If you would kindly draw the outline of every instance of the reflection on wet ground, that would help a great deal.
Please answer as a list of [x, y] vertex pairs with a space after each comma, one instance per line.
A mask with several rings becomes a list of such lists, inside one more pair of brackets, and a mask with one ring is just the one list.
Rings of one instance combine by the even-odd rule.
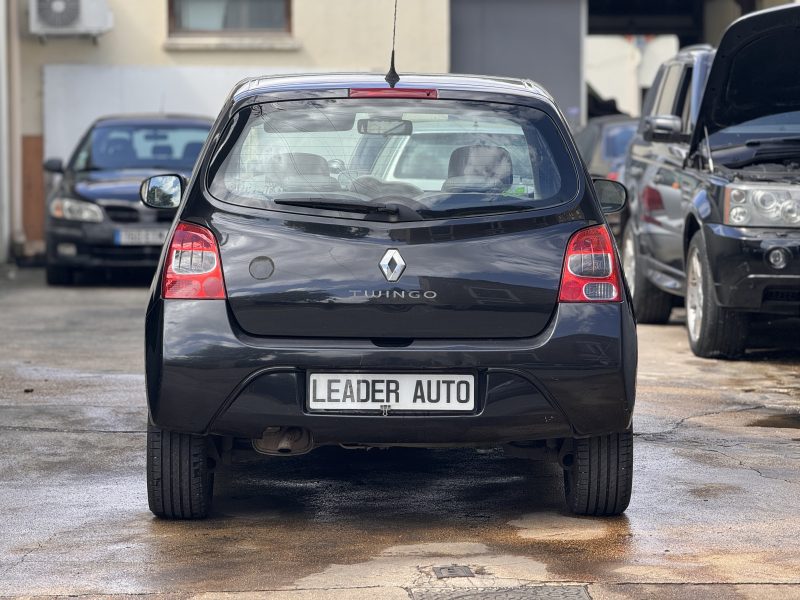
[[800, 429], [800, 414], [779, 414], [761, 418], [759, 418], [748, 425], [751, 427], [763, 427], [785, 429]]

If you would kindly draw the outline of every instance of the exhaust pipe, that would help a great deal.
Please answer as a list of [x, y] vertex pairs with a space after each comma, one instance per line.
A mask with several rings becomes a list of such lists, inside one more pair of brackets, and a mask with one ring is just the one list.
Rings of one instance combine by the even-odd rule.
[[313, 447], [313, 439], [310, 431], [302, 428], [292, 427], [268, 427], [264, 432], [261, 438], [252, 440], [253, 449], [262, 454], [287, 456], [303, 454], [309, 452]]
[[302, 430], [295, 428], [288, 428], [280, 439], [277, 448], [277, 452], [284, 454], [291, 454], [295, 444], [302, 436]]

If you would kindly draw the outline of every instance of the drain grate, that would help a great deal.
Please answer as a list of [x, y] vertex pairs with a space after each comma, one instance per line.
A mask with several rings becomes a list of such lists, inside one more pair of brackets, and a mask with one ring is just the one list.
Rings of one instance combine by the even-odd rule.
[[433, 567], [433, 571], [438, 579], [461, 577], [474, 577], [474, 574], [468, 566], [453, 565], [449, 566]]
[[535, 586], [537, 587], [511, 588], [456, 589], [436, 589], [412, 590], [412, 600], [592, 600], [584, 586]]

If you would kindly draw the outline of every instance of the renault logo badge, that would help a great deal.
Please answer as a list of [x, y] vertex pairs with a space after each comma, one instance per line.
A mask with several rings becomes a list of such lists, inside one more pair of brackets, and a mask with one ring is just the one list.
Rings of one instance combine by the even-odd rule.
[[398, 280], [404, 271], [406, 264], [404, 260], [397, 249], [389, 249], [383, 256], [379, 264], [381, 270], [387, 281], [394, 282]]

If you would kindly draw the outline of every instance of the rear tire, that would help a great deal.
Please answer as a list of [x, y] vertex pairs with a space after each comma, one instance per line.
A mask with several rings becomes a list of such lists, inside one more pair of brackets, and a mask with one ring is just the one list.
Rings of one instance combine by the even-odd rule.
[[48, 285], [55, 286], [62, 286], [73, 285], [75, 270], [69, 267], [64, 267], [52, 265], [46, 265], [46, 280]]
[[629, 221], [623, 234], [622, 253], [623, 267], [632, 297], [634, 310], [638, 324], [663, 324], [668, 323], [673, 303], [673, 296], [661, 290], [648, 280], [646, 276], [636, 237], [633, 231], [632, 225]]
[[209, 439], [204, 436], [171, 432], [150, 425], [147, 434], [147, 483], [149, 508], [157, 517], [169, 519], [201, 519], [207, 517], [211, 507], [213, 488], [213, 476], [208, 450]]
[[564, 475], [565, 497], [569, 510], [578, 515], [610, 516], [622, 514], [628, 506], [631, 497], [633, 466], [633, 438], [631, 430], [621, 433], [574, 440], [571, 464], [565, 468]]
[[746, 348], [749, 320], [747, 313], [736, 311], [721, 307], [717, 303], [708, 260], [701, 233], [697, 232], [693, 237], [688, 248], [686, 263], [686, 324], [690, 347], [695, 355], [704, 358], [738, 358], [743, 355]]

